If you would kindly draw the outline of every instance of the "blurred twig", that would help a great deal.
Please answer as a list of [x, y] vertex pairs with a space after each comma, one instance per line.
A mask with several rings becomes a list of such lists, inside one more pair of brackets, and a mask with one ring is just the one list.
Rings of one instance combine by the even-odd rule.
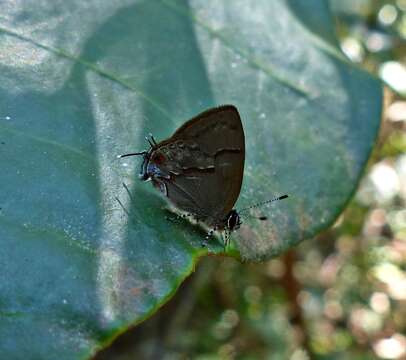
[[280, 284], [285, 290], [290, 309], [290, 320], [293, 326], [299, 328], [301, 333], [302, 339], [302, 346], [306, 351], [309, 356], [313, 357], [309, 344], [309, 340], [308, 333], [302, 312], [302, 309], [298, 301], [299, 294], [302, 289], [302, 284], [298, 281], [294, 275], [294, 269], [297, 258], [296, 249], [291, 249], [284, 254], [283, 258], [283, 262], [285, 266], [285, 270], [284, 274], [281, 279]]

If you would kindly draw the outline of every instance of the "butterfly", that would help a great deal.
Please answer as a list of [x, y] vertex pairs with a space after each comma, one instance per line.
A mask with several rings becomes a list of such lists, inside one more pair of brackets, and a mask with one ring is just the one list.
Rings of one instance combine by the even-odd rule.
[[[203, 112], [186, 122], [169, 138], [157, 143], [152, 135], [147, 139], [150, 146], [149, 150], [121, 155], [120, 158], [139, 155], [143, 157], [139, 178], [144, 181], [151, 181], [155, 188], [165, 195], [174, 206], [183, 211], [190, 214], [198, 221], [205, 223], [210, 229], [208, 237], [216, 231], [225, 231], [225, 247], [229, 241], [229, 233], [239, 228], [241, 224], [240, 212], [233, 208], [240, 192], [243, 178], [245, 157], [245, 137], [240, 116], [236, 107], [232, 105], [224, 105]], [[288, 197], [285, 195], [260, 204], [282, 199]]]

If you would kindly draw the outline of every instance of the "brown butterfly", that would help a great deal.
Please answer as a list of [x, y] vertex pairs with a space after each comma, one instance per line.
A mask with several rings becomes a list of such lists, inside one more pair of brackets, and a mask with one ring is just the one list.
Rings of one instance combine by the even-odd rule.
[[[241, 221], [239, 214], [233, 207], [239, 195], [243, 178], [245, 155], [245, 138], [240, 116], [237, 109], [232, 105], [225, 105], [203, 112], [185, 123], [169, 138], [157, 143], [153, 137], [147, 138], [151, 148], [147, 151], [120, 155], [120, 158], [137, 155], [143, 155], [143, 160], [139, 176], [141, 180], [147, 181], [151, 180], [154, 186], [162, 192], [177, 208], [190, 214], [197, 220], [204, 222], [210, 229], [209, 236], [216, 230], [226, 230], [225, 245], [227, 245], [230, 232], [239, 228]], [[277, 200], [273, 199], [264, 203]]]

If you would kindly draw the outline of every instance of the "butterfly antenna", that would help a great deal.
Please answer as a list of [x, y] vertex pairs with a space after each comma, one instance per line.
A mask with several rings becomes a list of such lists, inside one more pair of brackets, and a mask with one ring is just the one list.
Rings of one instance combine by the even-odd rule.
[[154, 147], [154, 142], [151, 137], [151, 140], [149, 137], [145, 137], [145, 138], [148, 142], [151, 148]]
[[150, 133], [149, 135], [152, 142], [156, 147], [157, 143], [154, 138], [152, 134]]
[[248, 211], [249, 210], [253, 208], [259, 207], [270, 203], [276, 201], [282, 200], [283, 199], [288, 198], [288, 194], [287, 196], [286, 194], [263, 202], [258, 203], [248, 207], [242, 209], [238, 211], [239, 213]]
[[147, 153], [147, 151], [141, 151], [143, 152], [131, 153], [119, 155], [118, 154], [117, 158], [122, 158], [132, 156], [142, 155], [146, 155]]
[[268, 217], [263, 215], [258, 216], [254, 215], [247, 213], [249, 214], [243, 214], [243, 217], [244, 219], [251, 218], [263, 221], [268, 220]]
[[[124, 154], [122, 155], [118, 155], [117, 158], [122, 158], [131, 156], [144, 155], [148, 154], [148, 151], [147, 151], [143, 150], [145, 151], [140, 152]], [[149, 137], [150, 138], [146, 137], [145, 138], [148, 142], [151, 148], [157, 145], [157, 143], [155, 140], [155, 139], [151, 133], [150, 132]]]

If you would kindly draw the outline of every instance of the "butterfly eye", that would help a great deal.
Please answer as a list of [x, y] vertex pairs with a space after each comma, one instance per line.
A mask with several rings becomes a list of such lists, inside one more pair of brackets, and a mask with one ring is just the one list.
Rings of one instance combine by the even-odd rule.
[[157, 164], [161, 164], [166, 160], [163, 154], [161, 153], [159, 153], [153, 156], [155, 157], [152, 158], [152, 162], [156, 163]]

